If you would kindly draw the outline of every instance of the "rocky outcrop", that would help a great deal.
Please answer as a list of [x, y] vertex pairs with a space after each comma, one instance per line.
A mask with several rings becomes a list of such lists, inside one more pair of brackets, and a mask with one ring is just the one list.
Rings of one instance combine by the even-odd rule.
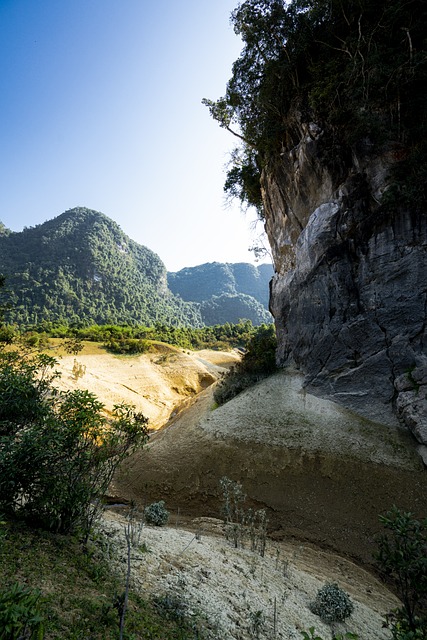
[[426, 353], [427, 267], [427, 215], [418, 211], [388, 209], [378, 204], [387, 183], [390, 167], [401, 150], [392, 145], [375, 155], [366, 141], [355, 150], [335, 145], [331, 132], [325, 131], [315, 124], [303, 125], [296, 119], [293, 133], [295, 146], [282, 152], [280, 161], [264, 172], [262, 180], [267, 232], [273, 252], [276, 273], [272, 281], [270, 304], [277, 328], [279, 365], [294, 365], [305, 374], [305, 385], [312, 393], [335, 401], [371, 419], [393, 425], [406, 424], [420, 443], [427, 444], [427, 357]]

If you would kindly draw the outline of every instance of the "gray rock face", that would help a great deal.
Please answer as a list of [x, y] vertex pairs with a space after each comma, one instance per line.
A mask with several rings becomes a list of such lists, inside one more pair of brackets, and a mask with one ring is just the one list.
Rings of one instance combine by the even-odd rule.
[[427, 216], [408, 211], [385, 212], [378, 207], [379, 196], [386, 187], [389, 167], [393, 159], [393, 149], [374, 157], [364, 149], [350, 155], [341, 151], [327, 164], [324, 159], [329, 142], [326, 135], [312, 125], [309, 136], [301, 125], [300, 141], [292, 151], [282, 154], [282, 162], [263, 176], [266, 228], [274, 255], [276, 273], [272, 281], [270, 305], [276, 324], [279, 344], [278, 359], [281, 365], [294, 364], [305, 374], [305, 384], [312, 393], [339, 403], [371, 419], [397, 426], [401, 421], [409, 427], [419, 442], [427, 444], [427, 358], [426, 354], [427, 268]]

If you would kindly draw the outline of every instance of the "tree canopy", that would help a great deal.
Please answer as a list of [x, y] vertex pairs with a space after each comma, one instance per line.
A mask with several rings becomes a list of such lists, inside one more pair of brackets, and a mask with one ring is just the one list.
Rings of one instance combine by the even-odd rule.
[[239, 138], [241, 143], [234, 155], [225, 184], [225, 190], [245, 203], [256, 207], [262, 216], [262, 199], [259, 184], [260, 171], [271, 161], [297, 144], [298, 134], [293, 125], [297, 111], [301, 122], [317, 122], [350, 147], [367, 138], [373, 147], [392, 141], [400, 145], [400, 161], [395, 175], [402, 197], [413, 200], [425, 197], [426, 169], [426, 100], [427, 58], [425, 49], [427, 6], [424, 0], [293, 0], [245, 0], [231, 13], [231, 24], [244, 43], [242, 51], [235, 63], [224, 96], [215, 101], [203, 99], [213, 118]]

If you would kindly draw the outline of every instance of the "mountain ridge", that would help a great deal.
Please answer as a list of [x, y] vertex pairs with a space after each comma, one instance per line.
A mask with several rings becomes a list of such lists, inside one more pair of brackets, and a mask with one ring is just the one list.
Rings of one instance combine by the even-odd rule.
[[177, 326], [199, 326], [250, 319], [255, 325], [270, 321], [264, 298], [262, 303], [258, 300], [259, 292], [255, 286], [255, 295], [241, 291], [236, 284], [224, 290], [216, 285], [213, 289], [215, 293], [200, 300], [193, 300], [172, 290], [169, 284], [169, 275], [161, 258], [150, 249], [134, 241], [122, 231], [118, 224], [101, 212], [77, 206], [44, 223], [15, 232], [9, 230], [0, 221], [0, 271], [6, 278], [10, 307], [6, 315], [7, 321], [25, 325], [49, 322], [108, 324], [140, 324], [151, 326], [157, 322]]

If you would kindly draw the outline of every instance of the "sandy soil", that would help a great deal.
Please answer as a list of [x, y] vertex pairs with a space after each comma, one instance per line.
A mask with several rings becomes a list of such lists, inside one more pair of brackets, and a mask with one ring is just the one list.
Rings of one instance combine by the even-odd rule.
[[[57, 384], [62, 390], [87, 389], [96, 395], [110, 412], [114, 405], [123, 402], [133, 405], [148, 418], [150, 428], [155, 430], [162, 426], [182, 409], [195, 396], [214, 382], [233, 364], [241, 357], [235, 352], [217, 352], [205, 350], [195, 352], [185, 351], [164, 345], [157, 352], [136, 356], [115, 356], [107, 353], [100, 355], [88, 355], [83, 352], [77, 356], [63, 356], [59, 361], [58, 370], [63, 374]], [[84, 374], [79, 378], [72, 372], [76, 362], [83, 368]]]
[[[186, 601], [190, 609], [206, 611], [212, 627], [212, 638], [236, 640], [257, 637], [248, 629], [258, 610], [266, 621], [259, 638], [273, 638], [273, 608], [276, 601], [276, 638], [301, 638], [300, 630], [315, 626], [327, 640], [331, 632], [307, 609], [318, 588], [327, 581], [337, 581], [353, 598], [357, 607], [346, 628], [358, 632], [362, 640], [389, 638], [381, 623], [382, 615], [396, 604], [394, 597], [375, 580], [372, 559], [379, 526], [378, 515], [395, 504], [424, 517], [427, 512], [427, 475], [410, 435], [352, 415], [338, 406], [304, 393], [297, 374], [279, 373], [253, 387], [219, 409], [214, 409], [212, 384], [239, 355], [214, 352], [191, 353], [167, 348], [164, 353], [137, 357], [91, 356], [80, 355], [76, 358], [86, 366], [85, 376], [76, 380], [72, 373], [74, 357], [63, 358], [61, 364], [64, 374], [61, 384], [64, 388], [87, 388], [97, 394], [109, 409], [118, 401], [131, 402], [147, 415], [156, 432], [151, 435], [148, 447], [131, 458], [118, 474], [111, 489], [111, 499], [121, 503], [133, 500], [141, 510], [148, 503], [163, 499], [178, 527], [142, 530], [142, 538], [151, 552], [143, 554], [134, 549], [134, 580], [146, 593], [172, 593]], [[246, 550], [233, 550], [218, 533], [221, 504], [219, 480], [224, 475], [241, 482], [248, 497], [247, 506], [267, 509], [269, 520], [268, 558], [262, 559]], [[119, 555], [125, 553], [122, 523], [111, 513], [103, 525]], [[201, 540], [195, 539], [195, 531], [202, 530]]]
[[260, 383], [221, 407], [213, 410], [212, 387], [197, 396], [190, 407], [151, 437], [148, 449], [137, 454], [129, 460], [116, 479], [114, 490], [118, 496], [126, 496], [141, 505], [163, 498], [172, 509], [191, 516], [219, 517], [220, 507], [219, 479], [225, 475], [242, 483], [250, 506], [268, 508], [271, 534], [275, 539], [290, 539], [316, 544], [371, 566], [376, 534], [380, 529], [378, 515], [395, 505], [422, 515], [427, 513], [427, 476], [410, 435], [362, 419], [329, 402], [321, 401], [298, 390], [299, 380], [280, 373]]
[[[310, 611], [309, 605], [325, 582], [334, 582], [347, 592], [354, 605], [354, 612], [345, 622], [335, 625], [334, 631], [341, 634], [350, 631], [359, 635], [360, 640], [386, 640], [391, 636], [382, 626], [385, 613], [399, 605], [397, 599], [369, 573], [341, 557], [306, 546], [282, 542], [268, 542], [264, 558], [246, 548], [236, 549], [222, 536], [222, 521], [200, 517], [192, 522], [193, 532], [175, 526], [135, 528], [135, 545], [131, 548], [132, 584], [146, 596], [166, 597], [178, 603], [190, 618], [203, 611], [204, 627], [210, 630], [208, 637], [217, 640], [280, 639], [302, 639], [301, 631], [313, 627], [326, 640], [331, 637], [331, 628]], [[124, 535], [125, 519], [109, 512], [101, 525], [108, 542], [110, 555], [117, 569], [123, 576], [127, 558], [127, 549]]]

